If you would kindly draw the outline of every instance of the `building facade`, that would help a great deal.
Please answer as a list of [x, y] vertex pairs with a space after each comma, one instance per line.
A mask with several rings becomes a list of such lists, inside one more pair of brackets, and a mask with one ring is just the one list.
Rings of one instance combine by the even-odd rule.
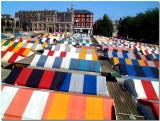
[[71, 9], [67, 9], [67, 11], [65, 12], [59, 12], [52, 10], [34, 11], [19, 11], [15, 13], [15, 20], [19, 21], [19, 25], [21, 29], [26, 30], [38, 31], [43, 30], [47, 30], [47, 31], [52, 33], [53, 32], [73, 32], [74, 12], [72, 8]]
[[74, 32], [77, 33], [85, 33], [92, 34], [93, 28], [93, 13], [87, 10], [74, 10]]

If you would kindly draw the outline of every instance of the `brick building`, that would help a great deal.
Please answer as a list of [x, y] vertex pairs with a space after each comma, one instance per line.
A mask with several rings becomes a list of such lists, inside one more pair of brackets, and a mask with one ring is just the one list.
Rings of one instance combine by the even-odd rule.
[[92, 35], [93, 27], [93, 13], [87, 10], [74, 10], [74, 32], [77, 33], [77, 32], [84, 33], [91, 33]]

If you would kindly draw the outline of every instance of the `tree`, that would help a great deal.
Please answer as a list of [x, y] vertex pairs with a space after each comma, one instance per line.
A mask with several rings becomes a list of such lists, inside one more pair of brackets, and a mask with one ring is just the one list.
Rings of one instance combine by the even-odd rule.
[[118, 31], [119, 31], [118, 34], [120, 36], [122, 36], [126, 38], [128, 36], [130, 38], [136, 39], [136, 41], [151, 43], [151, 44], [158, 43], [159, 37], [159, 12], [158, 8], [153, 9], [148, 10], [144, 13], [140, 13], [135, 16], [136, 17], [131, 17], [129, 16], [124, 18], [119, 22]]
[[113, 27], [112, 22], [109, 17], [105, 14], [103, 17], [103, 19], [101, 19], [97, 20], [93, 26], [93, 34], [96, 35], [108, 36], [112, 36], [113, 31]]

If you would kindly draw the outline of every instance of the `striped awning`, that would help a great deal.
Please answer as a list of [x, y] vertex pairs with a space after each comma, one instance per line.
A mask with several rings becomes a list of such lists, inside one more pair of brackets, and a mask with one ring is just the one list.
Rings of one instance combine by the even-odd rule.
[[90, 54], [88, 54], [84, 52], [77, 53], [69, 52], [58, 51], [50, 50], [44, 50], [43, 54], [42, 55], [50, 56], [59, 57], [73, 58], [77, 59], [92, 60], [98, 60], [98, 57], [95, 52], [93, 55], [92, 53]]
[[42, 89], [46, 89], [62, 91], [69, 92], [76, 92], [85, 94], [104, 95], [109, 95], [108, 92], [106, 85], [106, 77], [100, 76], [91, 75], [83, 74], [76, 74], [72, 73], [60, 72], [48, 70], [43, 70], [28, 68], [14, 68], [11, 72], [10, 74], [3, 82], [10, 84], [25, 86], [38, 88]]
[[130, 59], [126, 58], [125, 60], [125, 58], [121, 58], [113, 57], [113, 63], [114, 65], [119, 64], [135, 65], [140, 66], [146, 66], [159, 68], [159, 62], [157, 61], [150, 61], [142, 60]]
[[3, 119], [18, 120], [42, 120], [40, 119], [47, 120], [78, 120], [76, 119], [83, 120], [112, 120], [112, 117], [114, 117], [114, 101], [112, 98], [106, 97], [101, 97], [86, 95], [81, 95], [73, 94], [58, 92], [50, 92], [27, 88], [21, 88], [9, 86], [2, 84], [2, 89], [1, 95], [2, 99], [1, 114], [1, 118]]
[[143, 80], [134, 79], [130, 80], [125, 80], [125, 85], [126, 83], [127, 87], [130, 91], [133, 96], [137, 99], [143, 99], [154, 100], [158, 100], [159, 98], [159, 82], [157, 81], [147, 80]]
[[125, 75], [134, 76], [146, 77], [159, 78], [159, 69], [154, 67], [142, 66], [134, 65], [122, 64], [118, 64], [119, 70], [116, 69], [116, 71], [119, 71], [121, 75]]
[[62, 57], [56, 57], [50, 56], [40, 55], [36, 54], [30, 65], [31, 66], [37, 66], [49, 68], [60, 68], [72, 70], [88, 71], [93, 72], [100, 72], [100, 63], [99, 61], [85, 60], [77, 59]]

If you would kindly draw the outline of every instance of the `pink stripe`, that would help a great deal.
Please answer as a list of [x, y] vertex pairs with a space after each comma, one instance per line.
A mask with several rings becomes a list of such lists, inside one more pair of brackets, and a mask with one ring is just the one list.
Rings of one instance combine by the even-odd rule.
[[68, 112], [67, 119], [70, 120], [74, 120], [72, 119], [77, 120], [84, 120], [85, 116], [85, 111], [86, 97], [85, 96], [77, 95], [72, 95], [70, 99], [69, 107], [68, 108]]

